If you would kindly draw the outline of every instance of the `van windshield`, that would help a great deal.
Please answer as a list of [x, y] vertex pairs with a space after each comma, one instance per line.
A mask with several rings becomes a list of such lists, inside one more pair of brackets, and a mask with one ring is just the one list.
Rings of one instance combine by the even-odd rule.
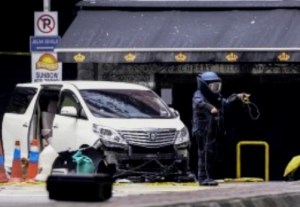
[[92, 90], [81, 90], [80, 92], [89, 109], [93, 115], [97, 117], [118, 118], [169, 118], [173, 117], [173, 115], [163, 100], [154, 92], [150, 90], [146, 90], [110, 89], [94, 89]]

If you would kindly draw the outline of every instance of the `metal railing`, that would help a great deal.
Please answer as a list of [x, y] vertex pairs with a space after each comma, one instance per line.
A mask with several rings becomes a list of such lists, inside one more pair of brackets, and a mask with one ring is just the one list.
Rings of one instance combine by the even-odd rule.
[[265, 152], [265, 181], [269, 181], [269, 146], [267, 142], [263, 141], [239, 141], [236, 148], [236, 176], [237, 178], [241, 178], [241, 146], [247, 145], [256, 146], [264, 146]]

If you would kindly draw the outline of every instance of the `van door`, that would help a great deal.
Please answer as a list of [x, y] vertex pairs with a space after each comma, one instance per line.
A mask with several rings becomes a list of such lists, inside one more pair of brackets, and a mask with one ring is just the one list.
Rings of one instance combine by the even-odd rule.
[[8, 106], [4, 115], [2, 123], [2, 136], [4, 153], [5, 161], [5, 165], [8, 169], [11, 167], [13, 159], [13, 155], [15, 147], [15, 143], [18, 139], [20, 141], [21, 157], [26, 159], [28, 156], [29, 144], [29, 140], [36, 136], [37, 136], [38, 113], [35, 109], [38, 92], [38, 86], [36, 87], [16, 87], [9, 102]]
[[[81, 103], [77, 95], [73, 91], [69, 90], [64, 90], [61, 94], [58, 109], [58, 113], [55, 117], [53, 123], [53, 138], [51, 144], [57, 152], [60, 152], [68, 150], [77, 150], [81, 145], [91, 144], [87, 141], [90, 139], [89, 134], [91, 134], [92, 130], [91, 124], [89, 122]], [[66, 106], [73, 107], [76, 109], [77, 115], [67, 115], [61, 114], [61, 109]]]

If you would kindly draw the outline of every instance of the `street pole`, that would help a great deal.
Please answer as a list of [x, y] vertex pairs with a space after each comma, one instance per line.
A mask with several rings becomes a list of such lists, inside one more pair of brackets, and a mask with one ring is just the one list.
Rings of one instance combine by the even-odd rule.
[[44, 11], [48, 12], [47, 11], [49, 12], [51, 10], [50, 5], [51, 0], [43, 0], [43, 3]]

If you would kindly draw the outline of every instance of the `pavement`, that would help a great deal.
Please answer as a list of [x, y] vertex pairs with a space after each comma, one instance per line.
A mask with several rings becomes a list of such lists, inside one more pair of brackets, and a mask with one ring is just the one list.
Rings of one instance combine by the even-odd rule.
[[84, 205], [102, 207], [146, 207], [163, 206], [198, 207], [217, 207], [221, 206], [232, 207], [274, 207], [278, 206], [283, 207], [289, 207], [300, 206], [300, 181], [274, 181], [270, 182], [221, 182], [217, 187], [208, 187], [198, 186], [197, 183], [117, 183], [113, 185], [113, 195], [109, 200], [101, 202], [74, 202], [49, 200], [46, 188], [45, 183], [13, 184], [0, 184], [0, 207], [70, 207], [75, 207]]

